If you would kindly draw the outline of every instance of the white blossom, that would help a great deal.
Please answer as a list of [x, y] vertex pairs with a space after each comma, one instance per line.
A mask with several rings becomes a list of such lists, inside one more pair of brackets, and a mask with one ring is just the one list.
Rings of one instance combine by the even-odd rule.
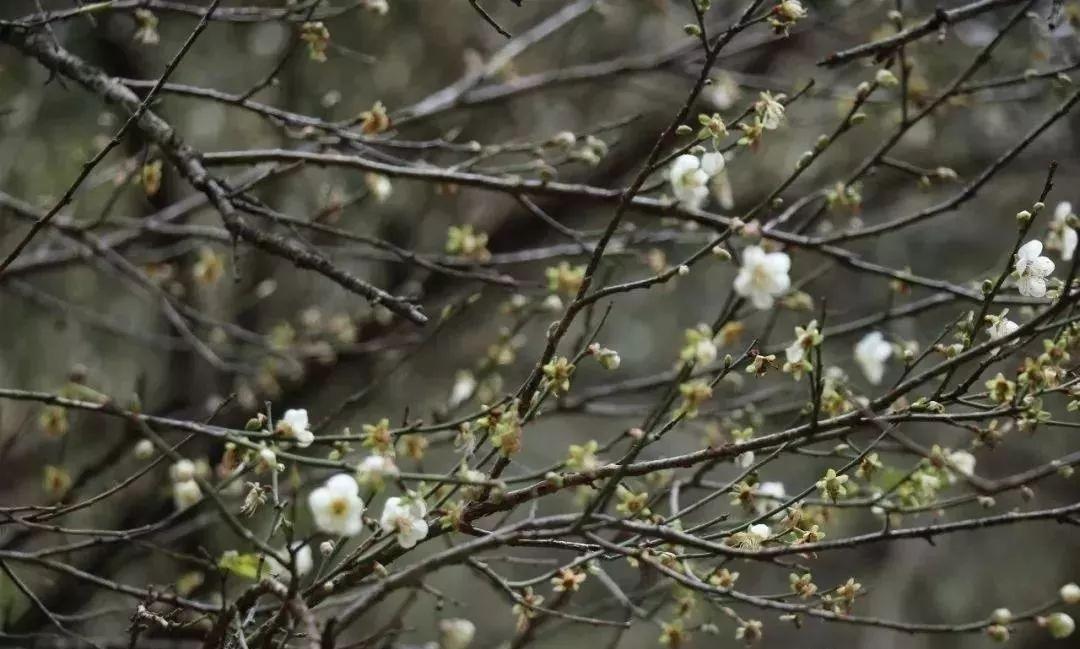
[[700, 366], [706, 366], [711, 364], [716, 360], [718, 353], [717, 347], [712, 339], [707, 337], [703, 337], [694, 344], [694, 355], [695, 363]]
[[1003, 314], [996, 318], [990, 326], [986, 330], [991, 340], [998, 340], [1012, 335], [1021, 325], [1007, 318]]
[[758, 484], [757, 491], [759, 496], [780, 500], [786, 498], [786, 490], [784, 484], [778, 481], [768, 481]]
[[258, 454], [259, 460], [257, 468], [258, 471], [276, 471], [278, 468], [278, 464], [276, 454], [272, 449], [265, 446], [259, 449]]
[[777, 7], [777, 11], [786, 18], [793, 21], [807, 16], [807, 11], [799, 0], [783, 0]]
[[362, 6], [367, 10], [381, 16], [387, 14], [389, 10], [389, 5], [387, 0], [363, 0]]
[[740, 468], [746, 469], [752, 466], [755, 459], [755, 455], [753, 451], [747, 451], [735, 456], [734, 461], [735, 465]]
[[681, 205], [693, 209], [699, 209], [709, 195], [708, 184], [710, 179], [724, 169], [724, 159], [721, 153], [708, 153], [699, 158], [695, 155], [685, 154], [678, 156], [672, 164], [669, 171], [669, 178], [675, 198]]
[[953, 468], [962, 474], [969, 476], [973, 474], [976, 463], [976, 458], [970, 452], [964, 451], [954, 451], [948, 455], [949, 461]]
[[169, 472], [171, 480], [175, 483], [178, 483], [193, 480], [196, 474], [196, 465], [190, 460], [186, 459], [182, 459], [170, 466]]
[[282, 418], [276, 426], [277, 432], [288, 438], [292, 439], [298, 447], [303, 448], [310, 446], [314, 439], [314, 435], [309, 427], [309, 419], [306, 409], [289, 409], [284, 414]]
[[445, 619], [439, 622], [439, 627], [441, 634], [441, 640], [440, 645], [441, 649], [464, 649], [470, 645], [475, 635], [475, 626], [470, 620], [459, 618]]
[[133, 448], [133, 454], [137, 459], [144, 460], [151, 458], [154, 454], [155, 448], [152, 442], [146, 438], [138, 441]]
[[406, 498], [396, 497], [387, 498], [379, 524], [385, 533], [396, 533], [398, 543], [404, 548], [413, 548], [417, 542], [425, 538], [428, 532], [428, 525], [425, 519], [427, 512], [426, 504], [420, 498], [410, 497]]
[[784, 252], [767, 253], [760, 246], [749, 246], [743, 251], [742, 265], [734, 280], [734, 290], [740, 295], [749, 299], [756, 308], [764, 310], [773, 307], [775, 298], [786, 292], [790, 287], [790, 257]]
[[756, 107], [762, 127], [768, 130], [775, 130], [780, 126], [784, 118], [785, 112], [785, 107], [768, 92], [761, 92], [759, 101], [757, 102]]
[[197, 482], [193, 479], [188, 479], [175, 482], [173, 486], [173, 499], [177, 510], [183, 510], [199, 502], [202, 497], [202, 492]]
[[1023, 296], [1040, 298], [1044, 296], [1047, 290], [1046, 279], [1054, 270], [1054, 264], [1048, 257], [1042, 256], [1043, 243], [1036, 239], [1028, 242], [1019, 248], [1015, 257], [1015, 269], [1017, 276], [1017, 288]]
[[713, 83], [708, 86], [703, 93], [704, 98], [719, 110], [723, 111], [732, 107], [739, 98], [741, 90], [735, 79], [730, 74], [722, 73], [713, 79]]
[[881, 332], [875, 331], [864, 336], [856, 345], [854, 351], [855, 360], [868, 380], [875, 385], [880, 384], [884, 376], [885, 370], [885, 362], [892, 356], [893, 352], [891, 344], [887, 342]]
[[451, 389], [451, 393], [447, 404], [450, 409], [455, 408], [471, 398], [477, 387], [477, 382], [473, 373], [467, 370], [462, 370], [456, 373], [454, 384]]
[[1055, 210], [1054, 223], [1060, 228], [1061, 246], [1061, 257], [1063, 261], [1071, 261], [1076, 251], [1078, 240], [1078, 234], [1076, 229], [1069, 226], [1067, 223], [1069, 217], [1073, 212], [1071, 203], [1067, 202], [1060, 202]]
[[373, 454], [364, 458], [361, 462], [358, 468], [358, 478], [361, 483], [368, 484], [381, 484], [384, 478], [396, 478], [400, 472], [393, 459], [387, 456], [377, 454]]
[[344, 536], [349, 536], [359, 533], [363, 527], [362, 518], [364, 504], [359, 495], [359, 485], [352, 476], [345, 474], [338, 474], [331, 477], [323, 486], [313, 490], [309, 496], [308, 503], [313, 515], [315, 525], [324, 532]]
[[393, 189], [390, 179], [385, 175], [373, 173], [369, 173], [365, 177], [366, 184], [371, 194], [379, 203], [383, 203], [392, 195]]
[[759, 522], [758, 524], [750, 525], [747, 531], [751, 536], [755, 537], [760, 543], [770, 538], [772, 534], [769, 526]]
[[765, 513], [772, 509], [778, 504], [786, 499], [786, 489], [783, 483], [778, 481], [767, 481], [759, 484], [756, 488], [757, 501], [755, 503], [755, 511], [760, 515]]

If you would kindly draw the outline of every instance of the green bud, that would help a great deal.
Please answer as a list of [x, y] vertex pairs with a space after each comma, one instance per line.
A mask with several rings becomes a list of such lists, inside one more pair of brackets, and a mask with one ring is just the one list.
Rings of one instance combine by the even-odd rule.
[[884, 87], [894, 87], [898, 85], [899, 81], [895, 75], [890, 70], [882, 68], [875, 74], [875, 81], [880, 85]]

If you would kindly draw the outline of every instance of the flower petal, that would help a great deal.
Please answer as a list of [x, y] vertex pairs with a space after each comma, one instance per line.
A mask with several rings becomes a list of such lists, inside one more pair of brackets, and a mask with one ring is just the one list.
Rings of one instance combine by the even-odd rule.
[[1052, 260], [1045, 256], [1041, 256], [1034, 259], [1029, 266], [1029, 272], [1033, 275], [1039, 277], [1046, 277], [1053, 273], [1055, 266]]
[[704, 154], [701, 159], [701, 169], [710, 177], [714, 176], [724, 169], [726, 161], [723, 154], [718, 152]]
[[1029, 262], [1037, 258], [1041, 255], [1043, 248], [1042, 242], [1037, 239], [1033, 239], [1020, 247], [1016, 254], [1018, 260], [1028, 261]]
[[340, 473], [333, 476], [325, 482], [325, 487], [331, 492], [336, 495], [354, 496], [358, 494], [359, 490], [358, 482], [349, 474]]

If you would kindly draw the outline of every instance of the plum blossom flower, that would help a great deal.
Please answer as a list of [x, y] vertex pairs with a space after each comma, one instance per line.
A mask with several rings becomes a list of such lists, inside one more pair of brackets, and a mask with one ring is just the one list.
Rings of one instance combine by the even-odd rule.
[[389, 178], [385, 175], [373, 173], [369, 173], [365, 175], [365, 183], [368, 189], [377, 202], [382, 203], [389, 199], [393, 192], [393, 185]]
[[855, 359], [867, 379], [874, 385], [880, 384], [884, 376], [885, 368], [885, 362], [893, 355], [893, 348], [885, 339], [881, 332], [875, 331], [866, 335], [856, 344], [854, 352]]
[[973, 474], [976, 462], [976, 458], [969, 452], [960, 450], [952, 452], [948, 455], [948, 459], [953, 468], [962, 474], [969, 476]]
[[1060, 202], [1055, 210], [1053, 224], [1054, 228], [1059, 231], [1061, 260], [1066, 261], [1071, 261], [1075, 253], [1078, 242], [1078, 234], [1075, 228], [1069, 226], [1067, 222], [1069, 217], [1073, 214], [1072, 205], [1068, 202]]
[[197, 471], [195, 463], [188, 459], [182, 459], [170, 466], [169, 472], [171, 480], [175, 483], [183, 482], [193, 480]]
[[299, 448], [304, 448], [309, 447], [314, 440], [314, 435], [309, 426], [309, 418], [306, 409], [289, 409], [284, 414], [282, 418], [277, 424], [276, 428], [277, 432], [285, 437], [293, 440]]
[[439, 629], [441, 633], [441, 640], [440, 645], [441, 649], [464, 649], [470, 645], [475, 635], [475, 625], [469, 620], [461, 618], [456, 618], [452, 619], [444, 619], [439, 622]]
[[202, 492], [197, 482], [193, 479], [190, 479], [176, 482], [173, 486], [173, 499], [177, 510], [183, 510], [199, 502], [202, 497]]
[[991, 340], [998, 340], [1010, 336], [1018, 329], [1020, 325], [1006, 317], [1008, 311], [1007, 309], [997, 316], [989, 316], [988, 319], [992, 323], [986, 330]]
[[710, 179], [722, 171], [724, 167], [724, 158], [722, 153], [707, 153], [700, 158], [690, 154], [679, 155], [672, 164], [669, 173], [669, 178], [675, 198], [681, 205], [693, 209], [698, 209], [709, 196], [708, 184]]
[[362, 516], [365, 506], [359, 495], [359, 485], [353, 477], [347, 474], [337, 474], [328, 479], [324, 485], [312, 491], [308, 500], [315, 524], [321, 531], [342, 536], [349, 536], [359, 533], [363, 527]]
[[758, 524], [750, 525], [747, 531], [752, 536], [756, 538], [759, 543], [763, 542], [770, 538], [772, 534], [769, 526], [759, 522]]
[[803, 372], [812, 370], [812, 365], [808, 359], [809, 351], [821, 344], [823, 338], [818, 329], [816, 320], [812, 320], [805, 328], [800, 326], [795, 326], [795, 341], [785, 349], [786, 362], [783, 371], [792, 373], [796, 380], [800, 380]]
[[776, 10], [786, 18], [790, 20], [796, 20], [805, 17], [808, 13], [799, 0], [784, 0], [778, 4]]
[[198, 468], [194, 462], [188, 459], [181, 459], [169, 467], [169, 475], [172, 482], [172, 495], [177, 510], [183, 510], [199, 502], [202, 497], [201, 489], [195, 478], [198, 473]]
[[1048, 257], [1042, 256], [1043, 246], [1041, 241], [1035, 239], [1026, 243], [1019, 248], [1015, 256], [1015, 271], [1017, 278], [1017, 287], [1022, 296], [1042, 298], [1047, 292], [1046, 279], [1054, 271], [1055, 265]]
[[449, 408], [455, 408], [470, 399], [476, 391], [478, 384], [474, 375], [469, 370], [460, 370], [455, 376], [455, 381], [452, 387], [450, 396], [447, 403]]
[[772, 509], [787, 497], [785, 487], [783, 483], [778, 481], [767, 481], [759, 484], [756, 489], [755, 512], [759, 515], [764, 514]]
[[740, 295], [749, 299], [756, 308], [764, 310], [772, 307], [776, 298], [786, 292], [790, 287], [790, 258], [786, 253], [780, 252], [767, 253], [764, 249], [758, 246], [749, 246], [743, 252], [742, 265], [734, 281], [734, 290]]
[[370, 484], [381, 485], [385, 478], [396, 478], [400, 473], [399, 469], [392, 458], [384, 455], [376, 454], [372, 454], [362, 460], [357, 470], [359, 482], [365, 484]]
[[738, 467], [744, 469], [750, 468], [753, 464], [755, 459], [755, 455], [753, 451], [746, 451], [734, 457], [734, 464]]
[[784, 484], [778, 481], [767, 481], [759, 484], [757, 490], [759, 496], [776, 499], [778, 500], [786, 497], [786, 490]]
[[757, 113], [762, 127], [767, 130], [776, 130], [781, 124], [785, 115], [785, 106], [770, 93], [766, 91], [767, 92], [760, 92], [760, 99], [755, 105], [755, 109]]
[[700, 366], [708, 366], [716, 360], [718, 353], [711, 328], [706, 324], [702, 324], [694, 328], [685, 330], [685, 344], [680, 353], [680, 359], [688, 362], [692, 361]]
[[413, 497], [392, 497], [387, 499], [380, 520], [380, 525], [385, 533], [396, 533], [398, 543], [404, 548], [411, 548], [428, 535], [428, 525], [425, 519], [427, 508], [423, 500]]

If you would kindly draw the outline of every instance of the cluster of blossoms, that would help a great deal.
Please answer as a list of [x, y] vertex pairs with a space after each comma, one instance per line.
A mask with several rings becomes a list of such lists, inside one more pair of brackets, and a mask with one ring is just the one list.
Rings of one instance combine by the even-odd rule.
[[[364, 514], [367, 506], [360, 494], [361, 484], [378, 491], [387, 479], [395, 479], [401, 474], [394, 460], [394, 452], [388, 419], [364, 427], [363, 444], [374, 451], [359, 462], [355, 476], [344, 473], [333, 475], [321, 486], [311, 491], [307, 499], [315, 527], [328, 534], [346, 537], [360, 533], [365, 527]], [[405, 496], [387, 498], [378, 524], [384, 533], [395, 535], [400, 547], [411, 548], [428, 535], [427, 508], [423, 498], [410, 493]], [[421, 457], [426, 443], [409, 435], [400, 445], [410, 457]], [[293, 426], [306, 431], [307, 412], [301, 417], [294, 415], [291, 420]], [[333, 452], [338, 458], [347, 447]]]

